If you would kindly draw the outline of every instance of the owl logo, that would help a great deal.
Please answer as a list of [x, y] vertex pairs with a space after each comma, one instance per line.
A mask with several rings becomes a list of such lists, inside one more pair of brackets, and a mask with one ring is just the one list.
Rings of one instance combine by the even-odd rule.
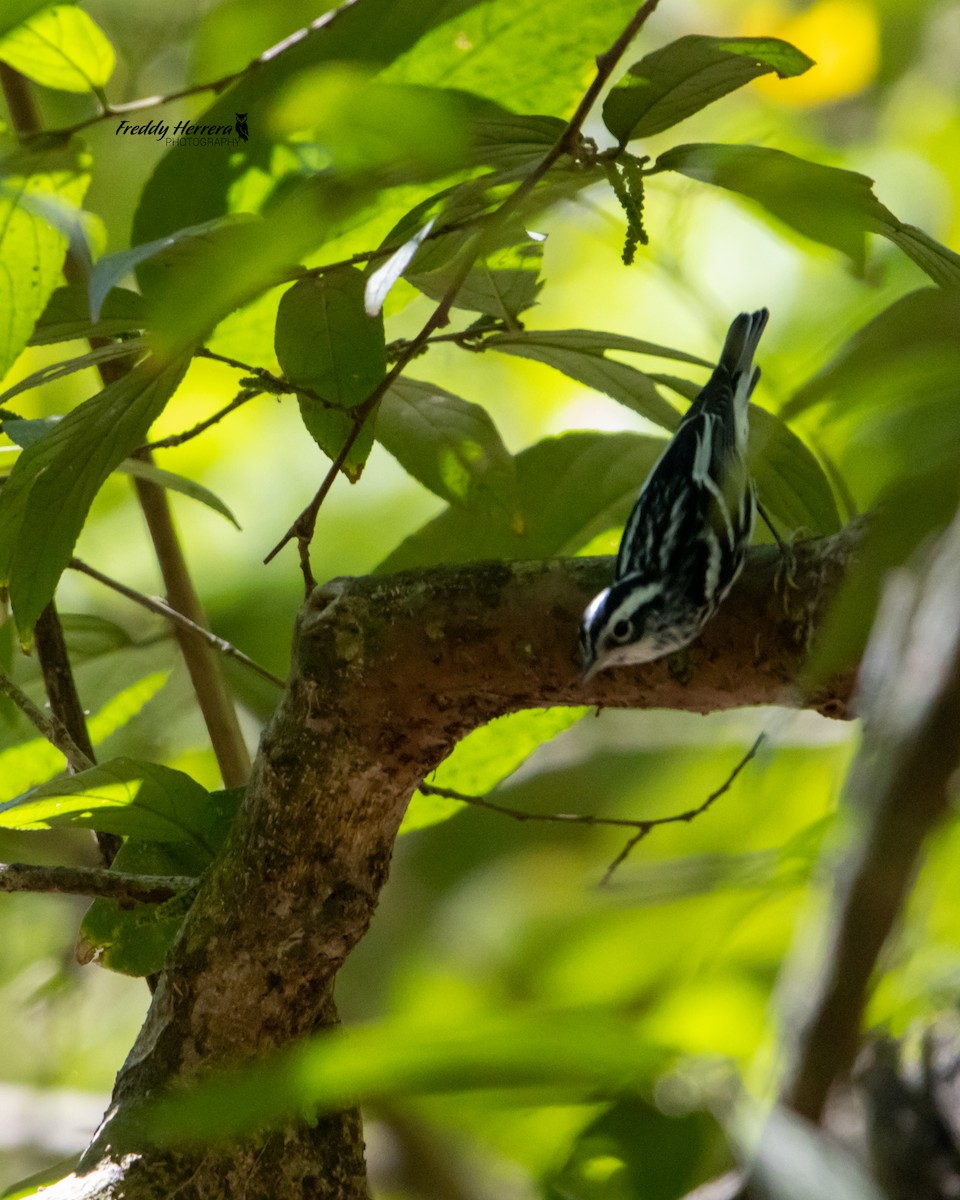
[[236, 132], [242, 140], [247, 141], [249, 136], [247, 121], [247, 113], [235, 113], [236, 120], [235, 129]]

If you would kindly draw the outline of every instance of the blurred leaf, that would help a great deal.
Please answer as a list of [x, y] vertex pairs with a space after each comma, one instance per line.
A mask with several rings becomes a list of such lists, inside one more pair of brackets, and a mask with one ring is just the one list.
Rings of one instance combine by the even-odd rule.
[[492, 506], [482, 493], [446, 511], [405, 540], [378, 568], [382, 573], [445, 562], [466, 562], [489, 558], [522, 559], [573, 554], [600, 532], [624, 522], [646, 477], [665, 445], [662, 439], [630, 434], [579, 433], [543, 440], [516, 456], [519, 521], [511, 522], [503, 510]]
[[161, 369], [149, 359], [66, 415], [43, 437], [22, 452], [0, 494], [0, 581], [9, 586], [12, 608], [22, 638], [27, 634], [56, 589], [57, 582], [70, 558], [93, 498], [111, 471], [137, 446], [145, 440], [148, 430], [178, 386], [188, 363], [182, 358]]
[[4, 36], [11, 30], [30, 19], [33, 15], [48, 7], [51, 0], [5, 0], [4, 8], [0, 13], [0, 36]]
[[327, 1032], [274, 1060], [224, 1072], [189, 1091], [184, 1090], [152, 1105], [147, 1117], [153, 1130], [166, 1140], [206, 1140], [275, 1125], [294, 1113], [331, 1111], [360, 1102], [390, 1097], [533, 1086], [555, 1089], [562, 1095], [631, 1091], [649, 1078], [662, 1053], [639, 1040], [629, 1023], [612, 1017], [607, 1011], [540, 1011], [533, 1013], [514, 1010], [503, 1016], [472, 1014], [461, 1024], [432, 1015], [429, 1024], [395, 1021]]
[[[0, 403], [5, 403], [19, 394], [105, 362], [114, 361], [133, 356], [142, 356], [146, 347], [146, 339], [138, 337], [122, 342], [111, 342], [64, 361], [45, 365], [22, 379], [0, 394]], [[7, 421], [4, 425], [14, 428], [21, 424], [27, 427], [31, 426], [39, 436], [40, 421], [22, 422]], [[15, 435], [8, 429], [11, 439], [23, 445]]]
[[34, 788], [18, 798], [0, 804], [0, 827], [11, 829], [38, 829], [69, 825], [164, 843], [191, 843], [212, 857], [216, 849], [209, 836], [218, 824], [207, 791], [182, 771], [126, 758], [118, 759]]
[[117, 472], [150, 482], [159, 487], [185, 495], [222, 515], [238, 529], [240, 528], [238, 521], [227, 505], [209, 489], [193, 480], [181, 475], [159, 468], [152, 464], [136, 458], [127, 458], [117, 466]]
[[101, 90], [109, 80], [115, 64], [113, 47], [101, 29], [87, 13], [78, 7], [63, 4], [41, 10], [0, 39], [0, 59], [36, 83], [64, 91], [81, 93]]
[[380, 406], [376, 428], [377, 439], [416, 480], [444, 499], [456, 505], [478, 489], [485, 489], [494, 503], [502, 505], [511, 516], [516, 512], [516, 472], [514, 462], [486, 410], [432, 384], [400, 376], [391, 386]]
[[[383, 380], [386, 372], [386, 352], [382, 317], [368, 317], [364, 307], [365, 279], [361, 272], [349, 266], [300, 280], [284, 294], [278, 310], [275, 340], [276, 354], [286, 377], [294, 383], [313, 389], [329, 403], [348, 410], [363, 402]], [[298, 394], [301, 416], [313, 439], [332, 460], [337, 456], [353, 424], [346, 415], [333, 411], [307, 396]], [[344, 465], [344, 471], [352, 480], [359, 476], [373, 440], [372, 428], [367, 429], [354, 445]]]
[[832, 677], [837, 672], [859, 661], [872, 625], [884, 577], [889, 570], [907, 561], [930, 533], [946, 527], [960, 506], [960, 480], [953, 458], [935, 467], [896, 479], [881, 495], [866, 527], [862, 544], [847, 569], [843, 584], [818, 633], [806, 669], [806, 688], [812, 688]]
[[[190, 897], [176, 897], [169, 902], [159, 905], [138, 904], [131, 908], [123, 908], [116, 901], [96, 899], [81, 923], [80, 935], [85, 951], [96, 952], [100, 964], [110, 970], [133, 976], [144, 976], [161, 971], [167, 953], [188, 911]], [[212, 855], [208, 848], [191, 842], [159, 843], [130, 837], [121, 846], [112, 865], [116, 871], [135, 874], [192, 876], [199, 878], [211, 863]], [[242, 789], [210, 793], [205, 802], [216, 817], [207, 834], [214, 851], [220, 848], [242, 797]]]
[[[468, 734], [427, 781], [431, 785], [478, 796], [485, 795], [521, 766], [539, 746], [575, 724], [589, 710], [585, 708], [553, 708], [521, 711], [498, 718]], [[436, 824], [463, 810], [464, 804], [455, 800], [416, 792], [412, 798], [400, 828], [400, 833], [404, 834]]]
[[[0, 796], [11, 801], [32, 787], [45, 782], [62, 772], [65, 765], [63, 755], [45, 738], [35, 738], [0, 752]], [[165, 685], [169, 672], [157, 672], [136, 681], [108, 700], [98, 712], [88, 719], [88, 728], [92, 742], [96, 746], [142, 711], [146, 704]], [[64, 628], [69, 632], [71, 622], [69, 614], [64, 614]], [[69, 648], [75, 649], [72, 640]], [[109, 622], [98, 622], [105, 626]]]
[[651, 136], [672, 127], [706, 106], [763, 74], [775, 71], [781, 79], [800, 75], [814, 65], [813, 61], [787, 42], [774, 38], [718, 38], [694, 35], [683, 37], [647, 55], [629, 68], [628, 72], [608, 94], [603, 106], [603, 119], [607, 128], [623, 144], [634, 138]]
[[[826, 365], [796, 391], [782, 411], [790, 417], [828, 399], [833, 412], [858, 402], [876, 405], [876, 389], [894, 372], [902, 384], [908, 382], [901, 373], [903, 367], [916, 370], [916, 378], [910, 381], [921, 386], [924, 373], [945, 368], [955, 378], [960, 372], [960, 296], [944, 289], [925, 288], [901, 297], [855, 333]], [[904, 393], [905, 404], [912, 403], [911, 389]]]
[[807, 161], [781, 151], [749, 145], [692, 144], [675, 147], [657, 158], [654, 171], [670, 170], [740, 194], [756, 202], [782, 222], [807, 237], [847, 254], [859, 269], [864, 268], [866, 232], [877, 232], [886, 211], [873, 194], [871, 179], [864, 175]]
[[960, 256], [934, 239], [928, 234], [912, 225], [902, 223], [888, 212], [880, 232], [896, 245], [936, 283], [943, 288], [960, 289]]
[[76, 141], [68, 147], [34, 153], [14, 153], [0, 160], [0, 260], [5, 264], [0, 279], [0, 308], [6, 315], [0, 331], [0, 378], [5, 374], [26, 343], [37, 319], [60, 280], [67, 238], [37, 212], [31, 202], [50, 200], [65, 203], [75, 208], [81, 203], [89, 181], [89, 157]]
[[372, 68], [342, 62], [322, 64], [304, 71], [288, 80], [275, 96], [266, 120], [270, 133], [279, 140], [304, 132], [326, 157], [328, 168], [342, 175], [374, 171], [391, 184], [430, 179], [468, 164], [470, 109], [483, 103], [477, 98], [435, 87], [410, 86], [380, 82]]
[[748, 460], [763, 506], [790, 531], [805, 529], [815, 535], [825, 535], [839, 531], [841, 522], [833, 492], [828, 477], [813, 454], [779, 417], [752, 404], [749, 408], [750, 436]]
[[[449, 15], [449, 0], [359, 0], [325, 28], [316, 29], [239, 80], [196, 119], [204, 123], [233, 123], [236, 111], [248, 112], [251, 131], [265, 128], [267, 112], [282, 84], [303, 70], [324, 62], [386, 64], [414, 44], [426, 32]], [[202, 171], [197, 170], [196, 158], [174, 147], [163, 156], [144, 187], [134, 219], [133, 237], [136, 242], [150, 241], [182, 227], [216, 218], [230, 209], [230, 197], [247, 174], [269, 169], [271, 145], [261, 133], [233, 153], [207, 157]], [[327, 230], [315, 226], [315, 246], [323, 240]], [[458, 9], [470, 8], [470, 0], [458, 0]], [[435, 77], [422, 82], [435, 84]]]
[[58, 287], [51, 296], [37, 323], [29, 340], [31, 346], [89, 337], [111, 337], [143, 329], [146, 323], [142, 295], [128, 289], [117, 287], [111, 288], [103, 299], [99, 319], [95, 322], [90, 316], [88, 291], [79, 284]]
[[247, 214], [232, 214], [219, 217], [205, 223], [183, 228], [161, 238], [101, 257], [92, 269], [88, 282], [88, 296], [90, 317], [95, 323], [99, 318], [108, 294], [140, 264], [176, 247], [189, 252], [196, 243], [229, 236], [225, 231], [235, 229], [238, 224], [246, 225], [258, 219]]
[[588, 386], [609, 396], [658, 425], [672, 431], [680, 423], [680, 413], [660, 395], [649, 376], [633, 367], [606, 357], [604, 349], [619, 349], [659, 355], [692, 362], [703, 361], [666, 348], [622, 336], [591, 331], [566, 330], [562, 331], [526, 331], [494, 335], [484, 341], [484, 348], [539, 361]]
[[855, 1200], [883, 1200], [883, 1196], [854, 1157], [837, 1139], [806, 1120], [778, 1106], [767, 1117], [752, 1164], [752, 1169], [765, 1193], [779, 1200]]
[[61, 611], [59, 615], [71, 657], [83, 659], [92, 659], [107, 654], [134, 647], [136, 643], [126, 629], [110, 620], [92, 613], [74, 613]]
[[544, 1200], [638, 1200], [675, 1200], [703, 1181], [705, 1171], [716, 1167], [721, 1138], [714, 1119], [700, 1112], [678, 1117], [666, 1115], [641, 1098], [625, 1098], [608, 1107], [578, 1135], [566, 1164], [546, 1180]]

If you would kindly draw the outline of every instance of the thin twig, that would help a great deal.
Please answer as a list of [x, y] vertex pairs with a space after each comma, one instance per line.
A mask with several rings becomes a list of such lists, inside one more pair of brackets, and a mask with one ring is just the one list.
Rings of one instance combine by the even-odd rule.
[[221, 421], [232, 412], [244, 405], [250, 400], [263, 393], [258, 390], [249, 388], [243, 388], [232, 401], [211, 416], [185, 431], [144, 444], [140, 449], [149, 452], [157, 450], [177, 447], [198, 436]]
[[756, 754], [766, 735], [761, 733], [747, 752], [739, 761], [722, 785], [696, 807], [664, 817], [644, 819], [625, 818], [576, 813], [534, 813], [500, 804], [487, 798], [425, 783], [418, 785], [423, 794], [443, 797], [502, 814], [522, 822], [528, 821], [628, 828], [636, 831], [607, 870], [601, 882], [601, 886], [608, 884], [615, 870], [628, 856], [634, 847], [655, 828], [666, 825], [690, 822], [708, 810], [731, 786], [742, 770]]
[[[142, 98], [114, 105], [107, 103], [94, 115], [68, 126], [46, 131], [47, 137], [65, 140], [72, 135], [100, 122], [128, 114], [162, 106], [181, 99], [211, 91], [218, 95], [234, 83], [264, 66], [292, 48], [313, 33], [329, 26], [358, 1], [344, 0], [338, 7], [325, 13], [310, 23], [260, 54], [240, 69], [226, 74], [215, 80], [188, 86], [171, 93]], [[20, 134], [25, 142], [40, 135], [41, 130], [36, 130]]]
[[0, 692], [13, 702], [42, 735], [63, 755], [70, 769], [75, 772], [83, 771], [94, 764], [76, 744], [64, 725], [55, 717], [48, 717], [0, 667]]
[[647, 0], [637, 10], [620, 35], [607, 52], [598, 56], [596, 75], [582, 97], [575, 112], [553, 145], [524, 180], [486, 219], [470, 253], [465, 253], [448, 287], [433, 312], [384, 378], [367, 398], [349, 413], [353, 422], [340, 451], [311, 503], [302, 511], [283, 537], [264, 559], [267, 564], [292, 538], [298, 541], [306, 591], [308, 595], [315, 584], [309, 560], [309, 548], [320, 507], [359, 436], [365, 422], [393, 383], [420, 351], [437, 329], [447, 324], [453, 303], [475, 262], [493, 242], [497, 233], [560, 158], [567, 153], [574, 153], [585, 119], [627, 47], [656, 8], [659, 0]]
[[343, 412], [343, 407], [328, 399], [308, 386], [297, 385], [284, 377], [275, 375], [267, 369], [249, 364], [230, 356], [224, 355], [204, 347], [195, 352], [195, 356], [219, 362], [245, 372], [262, 384], [264, 391], [276, 394], [287, 394], [296, 393], [307, 397], [323, 407]]
[[89, 868], [62, 866], [43, 866], [31, 864], [0, 864], [0, 892], [60, 893], [116, 900], [121, 906], [128, 907], [136, 903], [158, 904], [166, 901], [196, 885], [197, 879], [184, 876], [161, 876], [126, 874], [102, 868]]
[[72, 558], [68, 565], [73, 569], [90, 577], [151, 612], [190, 632], [202, 637], [207, 643], [227, 656], [233, 658], [282, 690], [286, 686], [284, 681], [256, 662], [229, 642], [203, 627], [198, 625], [174, 609], [161, 598], [147, 596], [104, 574], [77, 558]]

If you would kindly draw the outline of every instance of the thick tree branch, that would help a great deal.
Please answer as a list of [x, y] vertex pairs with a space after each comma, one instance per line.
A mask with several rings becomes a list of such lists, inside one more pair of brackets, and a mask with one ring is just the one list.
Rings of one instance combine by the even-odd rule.
[[151, 876], [119, 873], [105, 868], [91, 868], [0, 863], [0, 892], [58, 893], [112, 899], [126, 907], [138, 903], [156, 904], [161, 903], [194, 886], [196, 882], [195, 878], [176, 876]]
[[[336, 1020], [331, 991], [338, 970], [368, 927], [388, 870], [396, 833], [412, 792], [469, 731], [503, 713], [554, 704], [677, 707], [698, 711], [791, 700], [806, 643], [856, 543], [855, 533], [797, 546], [795, 586], [789, 593], [791, 616], [773, 585], [778, 559], [773, 548], [756, 548], [735, 590], [698, 642], [687, 650], [682, 673], [673, 659], [599, 675], [586, 689], [579, 684], [578, 617], [593, 594], [610, 580], [612, 558], [459, 565], [387, 576], [337, 580], [315, 591], [300, 614], [289, 690], [264, 736], [245, 799], [223, 854], [205, 878], [167, 965], [143, 1030], [119, 1077], [110, 1118], [83, 1160], [89, 1191], [51, 1190], [50, 1197], [97, 1194], [98, 1171], [132, 1153], [123, 1170], [127, 1194], [150, 1200], [189, 1182], [190, 1196], [213, 1200], [263, 1189], [278, 1200], [310, 1193], [324, 1200], [359, 1200], [366, 1195], [359, 1120], [355, 1113], [340, 1113], [318, 1128], [290, 1127], [233, 1148], [159, 1149], [132, 1123], [141, 1097], [221, 1063], [264, 1054]], [[807, 705], [846, 715], [850, 678], [836, 679]]]

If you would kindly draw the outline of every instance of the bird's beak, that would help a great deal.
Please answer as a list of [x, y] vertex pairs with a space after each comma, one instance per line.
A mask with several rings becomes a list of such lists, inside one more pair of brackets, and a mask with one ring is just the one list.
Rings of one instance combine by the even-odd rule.
[[587, 685], [599, 671], [599, 664], [595, 661], [584, 665], [579, 682], [580, 686], [583, 687]]

